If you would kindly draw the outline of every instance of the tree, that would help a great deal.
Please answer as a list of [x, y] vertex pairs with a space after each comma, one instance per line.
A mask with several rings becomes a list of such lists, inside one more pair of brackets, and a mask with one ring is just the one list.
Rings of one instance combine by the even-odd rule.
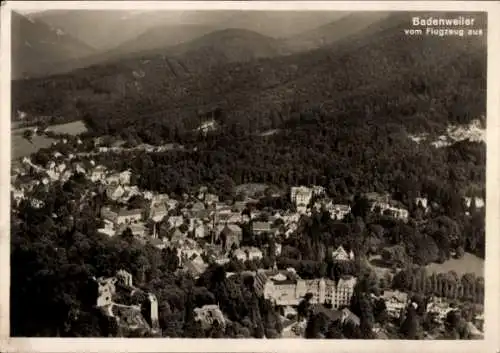
[[416, 310], [413, 305], [409, 305], [406, 312], [406, 317], [402, 324], [400, 328], [400, 332], [405, 339], [409, 339], [413, 340], [418, 339], [419, 331], [419, 322]]
[[31, 142], [33, 135], [34, 135], [33, 130], [29, 129], [25, 129], [23, 133], [23, 137], [27, 140]]

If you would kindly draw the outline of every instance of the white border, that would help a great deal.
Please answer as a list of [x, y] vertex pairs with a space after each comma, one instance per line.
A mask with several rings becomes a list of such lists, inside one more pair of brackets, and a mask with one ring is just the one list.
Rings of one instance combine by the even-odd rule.
[[[420, 2], [390, 1], [381, 2], [367, 1], [352, 2], [302, 1], [255, 1], [251, 2], [235, 1], [185, 2], [133, 1], [62, 1], [58, 2], [40, 1], [13, 1], [2, 4], [1, 19], [1, 81], [0, 130], [2, 134], [0, 151], [1, 173], [0, 191], [2, 199], [0, 206], [0, 272], [0, 352], [64, 352], [68, 351], [137, 352], [163, 351], [192, 352], [259, 352], [280, 351], [349, 352], [358, 350], [380, 352], [396, 351], [413, 352], [440, 352], [444, 351], [461, 352], [498, 352], [500, 347], [499, 337], [500, 265], [500, 251], [497, 233], [500, 225], [499, 159], [498, 155], [500, 122], [499, 87], [500, 71], [498, 67], [500, 48], [500, 24], [494, 21], [499, 19], [499, 4], [495, 2], [424, 1]], [[42, 9], [98, 9], [145, 10], [149, 9], [182, 10], [260, 10], [361, 11], [488, 11], [488, 41], [487, 168], [487, 206], [486, 239], [485, 294], [485, 341], [446, 341], [316, 340], [294, 339], [265, 340], [157, 339], [103, 339], [8, 338], [9, 324], [9, 284], [10, 270], [9, 266], [10, 250], [9, 214], [10, 156], [10, 115], [10, 10], [26, 11]]]

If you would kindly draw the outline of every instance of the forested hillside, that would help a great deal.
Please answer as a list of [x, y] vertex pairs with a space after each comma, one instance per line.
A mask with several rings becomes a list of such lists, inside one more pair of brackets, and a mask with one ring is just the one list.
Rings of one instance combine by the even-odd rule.
[[[229, 119], [265, 127], [273, 113], [287, 117], [292, 106], [302, 109], [321, 106], [323, 111], [351, 119], [390, 119], [397, 123], [403, 123], [408, 127], [419, 128], [425, 125], [461, 121], [466, 122], [484, 113], [486, 51], [483, 38], [408, 37], [402, 33], [409, 20], [408, 15], [391, 16], [379, 32], [369, 28], [364, 36], [360, 35], [331, 47], [289, 56], [256, 60], [246, 63], [227, 63], [227, 58], [232, 55], [217, 45], [176, 57], [158, 56], [136, 59], [83, 69], [70, 74], [13, 83], [14, 108], [40, 115], [60, 115], [72, 120], [86, 115], [96, 132], [121, 131], [126, 127], [136, 126], [138, 131], [150, 125], [182, 126], [188, 120], [196, 117], [198, 111], [209, 111], [219, 107], [225, 111]], [[220, 59], [207, 60], [207, 51], [219, 55]]]

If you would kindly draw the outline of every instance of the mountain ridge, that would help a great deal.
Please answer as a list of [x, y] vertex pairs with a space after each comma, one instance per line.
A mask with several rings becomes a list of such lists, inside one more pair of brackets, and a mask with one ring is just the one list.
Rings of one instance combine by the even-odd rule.
[[11, 23], [12, 33], [11, 37], [12, 49], [12, 76], [14, 79], [44, 72], [54, 61], [63, 60], [69, 60], [89, 55], [95, 52], [94, 48], [78, 39], [71, 36], [58, 28], [52, 27], [35, 19], [27, 17], [12, 11]]

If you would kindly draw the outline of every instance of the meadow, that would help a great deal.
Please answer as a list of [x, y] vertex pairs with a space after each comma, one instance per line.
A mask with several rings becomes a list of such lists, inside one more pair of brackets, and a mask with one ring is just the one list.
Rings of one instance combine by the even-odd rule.
[[477, 256], [469, 253], [465, 253], [463, 257], [459, 259], [453, 258], [448, 260], [441, 264], [436, 263], [432, 263], [426, 266], [427, 272], [430, 273], [434, 272], [437, 273], [446, 273], [450, 271], [455, 271], [459, 277], [466, 273], [473, 273], [477, 276], [484, 277], [484, 259]]
[[[23, 135], [24, 131], [28, 128], [16, 128], [13, 124], [13, 128], [11, 134], [11, 144], [12, 159], [13, 161], [23, 157], [28, 156], [42, 148], [47, 148], [56, 140], [43, 135], [34, 135], [30, 141], [26, 140]], [[69, 123], [61, 124], [49, 126], [49, 130], [59, 134], [66, 134], [77, 135], [87, 130], [82, 120]]]

